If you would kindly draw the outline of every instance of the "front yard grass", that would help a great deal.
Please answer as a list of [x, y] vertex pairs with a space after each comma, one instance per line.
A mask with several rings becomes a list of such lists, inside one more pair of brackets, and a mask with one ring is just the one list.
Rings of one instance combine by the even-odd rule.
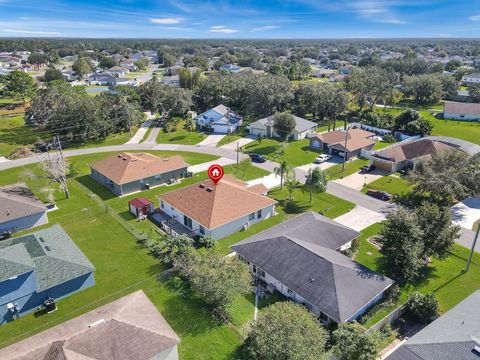
[[33, 143], [38, 140], [39, 136], [48, 137], [48, 133], [39, 131], [25, 125], [23, 114], [18, 116], [10, 117], [0, 117], [0, 156], [7, 156], [9, 155], [21, 146]]
[[[480, 144], [480, 123], [473, 121], [467, 121], [447, 120], [439, 119], [434, 116], [435, 113], [441, 113], [443, 109], [433, 110], [425, 110], [417, 108], [420, 114], [434, 125], [432, 135], [452, 137], [469, 141], [476, 144]], [[379, 112], [390, 113], [396, 116], [400, 113], [407, 110], [407, 108], [375, 108], [375, 111]]]
[[291, 141], [286, 143], [284, 154], [280, 155], [277, 155], [277, 151], [281, 148], [281, 141], [274, 139], [263, 139], [260, 144], [257, 140], [244, 146], [244, 151], [252, 152], [260, 154], [275, 162], [280, 162], [284, 160], [288, 162], [290, 166], [295, 167], [312, 163], [314, 159], [322, 152], [309, 148], [309, 139], [305, 139], [297, 141]]
[[400, 177], [391, 175], [390, 176], [386, 176], [378, 179], [371, 183], [366, 185], [362, 190], [362, 192], [366, 193], [368, 189], [372, 189], [384, 191], [394, 195], [398, 195], [403, 196], [410, 192], [414, 187], [406, 180]]
[[370, 161], [367, 159], [356, 159], [345, 163], [345, 167], [342, 172], [342, 164], [338, 164], [330, 167], [324, 170], [324, 172], [329, 180], [334, 180], [339, 179], [360, 171], [363, 166], [369, 164]]
[[[398, 306], [404, 303], [413, 291], [418, 291], [424, 293], [431, 292], [435, 293], [439, 302], [441, 314], [450, 309], [480, 287], [480, 254], [474, 252], [472, 263], [468, 273], [463, 273], [462, 270], [465, 266], [469, 255], [469, 250], [461, 246], [455, 244], [452, 249], [451, 254], [448, 258], [442, 261], [434, 260], [422, 274], [419, 280], [412, 284], [408, 284], [402, 287], [400, 296], [396, 304], [392, 306], [384, 308], [373, 314], [368, 319], [365, 325], [369, 327], [373, 325]], [[363, 230], [359, 238], [360, 244], [355, 260], [371, 269], [387, 276], [390, 275], [384, 265], [383, 256], [377, 248], [367, 240], [372, 236], [376, 235], [380, 230], [382, 224], [375, 224]]]
[[184, 129], [185, 122], [182, 119], [177, 125], [176, 131], [169, 133], [164, 132], [163, 129], [161, 129], [156, 139], [156, 143], [163, 143], [180, 144], [193, 145], [197, 144], [206, 138], [207, 136], [206, 134], [200, 131], [193, 131], [189, 134], [187, 130]]

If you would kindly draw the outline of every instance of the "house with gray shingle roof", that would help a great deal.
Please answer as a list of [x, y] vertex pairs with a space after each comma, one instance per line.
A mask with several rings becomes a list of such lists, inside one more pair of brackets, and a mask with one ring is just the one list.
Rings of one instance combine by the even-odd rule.
[[359, 233], [313, 212], [308, 212], [244, 240], [232, 246], [238, 257], [249, 265], [252, 272], [256, 278], [266, 283], [270, 289], [277, 291], [296, 302], [303, 303], [306, 307], [319, 316], [323, 323], [341, 323], [355, 320], [383, 298], [386, 290], [395, 282], [390, 279], [367, 268], [352, 260], [339, 251], [349, 246], [352, 240], [358, 237]]
[[0, 325], [26, 313], [33, 311], [39, 307], [49, 298], [56, 300], [63, 298], [75, 292], [94, 285], [93, 271], [96, 269], [59, 224], [24, 236], [5, 240], [0, 242], [0, 301]]
[[172, 329], [143, 291], [139, 290], [135, 292], [33, 336], [4, 348], [0, 349], [0, 359], [9, 360], [88, 360], [178, 360], [178, 352], [177, 345], [181, 341]]
[[36, 198], [32, 191], [23, 183], [17, 183], [17, 184], [0, 187], [0, 233], [7, 232], [14, 232], [30, 228], [48, 223], [47, 210], [46, 206]]
[[476, 360], [480, 359], [480, 290], [478, 290], [423, 329], [409, 339], [389, 355], [385, 360]]
[[[280, 137], [275, 132], [273, 128], [274, 118], [274, 114], [265, 118], [252, 122], [248, 127], [250, 135], [260, 135], [265, 138]], [[315, 123], [297, 116], [294, 116], [295, 124], [295, 128], [288, 137], [294, 140], [301, 140], [314, 134], [318, 125]]]

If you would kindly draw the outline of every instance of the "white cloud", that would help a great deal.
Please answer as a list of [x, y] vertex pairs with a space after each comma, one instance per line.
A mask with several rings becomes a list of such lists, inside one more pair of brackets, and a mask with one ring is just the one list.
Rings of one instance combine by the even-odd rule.
[[2, 29], [3, 32], [17, 33], [24, 34], [46, 35], [60, 35], [60, 33], [59, 32], [55, 32], [37, 31], [20, 30], [10, 29]]
[[474, 21], [480, 21], [480, 15], [473, 15], [475, 16], [471, 16], [470, 15], [469, 20]]
[[224, 27], [226, 26], [222, 26], [216, 25], [218, 26], [211, 26], [209, 30], [208, 31], [212, 33], [222, 33], [227, 34], [234, 33], [238, 32], [238, 30], [230, 28]]
[[393, 4], [385, 1], [370, 1], [359, 1], [350, 3], [349, 6], [360, 16], [370, 21], [379, 23], [398, 24], [406, 24], [406, 21], [397, 18], [397, 17], [390, 7]]
[[167, 25], [174, 24], [178, 24], [183, 20], [180, 18], [150, 18], [150, 22], [157, 24], [162, 24]]
[[255, 28], [254, 28], [250, 30], [251, 32], [266, 31], [280, 28], [280, 26], [276, 25], [265, 25], [267, 26], [263, 26]]

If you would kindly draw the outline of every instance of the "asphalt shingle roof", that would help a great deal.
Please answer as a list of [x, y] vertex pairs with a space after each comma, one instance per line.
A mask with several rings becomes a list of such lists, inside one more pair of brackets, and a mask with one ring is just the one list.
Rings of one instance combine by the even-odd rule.
[[[15, 273], [19, 275], [34, 268], [37, 282], [37, 291], [42, 291], [96, 270], [92, 264], [76, 245], [63, 229], [58, 224], [45, 229], [23, 236], [0, 242], [0, 255], [0, 267], [0, 279], [4, 280], [8, 273]], [[19, 249], [21, 248], [25, 249], [25, 251]]]
[[480, 355], [473, 351], [474, 346], [480, 346], [480, 290], [479, 289], [412, 337], [405, 343], [388, 356], [386, 360], [478, 360]]
[[[295, 122], [295, 130], [300, 133], [311, 129], [317, 126], [317, 124], [308, 120], [302, 118], [297, 116], [294, 116]], [[257, 120], [257, 121], [251, 123], [250, 126], [254, 128], [259, 126], [264, 127], [266, 123], [271, 122], [273, 122], [274, 118], [274, 114], [265, 118]]]
[[36, 198], [30, 189], [23, 183], [19, 183], [17, 184], [0, 187], [0, 222], [6, 222], [39, 213], [46, 212], [46, 208], [44, 204]]
[[[297, 218], [285, 222], [275, 227], [274, 231], [269, 230], [233, 245], [232, 249], [241, 256], [259, 267], [322, 311], [338, 323], [347, 321], [370, 301], [392, 284], [393, 280], [376, 273], [335, 250], [341, 242], [337, 239], [347, 242], [356, 237], [358, 233], [341, 225], [335, 225], [331, 220], [325, 221], [320, 214], [306, 213]], [[331, 235], [335, 240], [328, 239]], [[339, 234], [335, 235], [335, 228]]]
[[114, 360], [147, 360], [151, 359], [166, 360], [172, 358], [171, 350], [181, 341], [144, 293], [140, 290], [38, 334], [0, 350], [0, 359], [19, 360], [76, 360], [81, 359]]

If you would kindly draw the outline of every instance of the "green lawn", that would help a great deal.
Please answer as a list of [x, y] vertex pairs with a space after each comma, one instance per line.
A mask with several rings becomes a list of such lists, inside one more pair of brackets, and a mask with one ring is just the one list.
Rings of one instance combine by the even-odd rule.
[[[437, 119], [433, 114], [436, 113], [443, 112], [441, 107], [435, 110], [419, 110], [420, 114], [434, 124], [432, 135], [445, 136], [457, 138], [469, 141], [473, 143], [480, 144], [480, 122], [474, 122]], [[375, 108], [375, 111], [391, 113], [396, 115], [406, 110], [402, 108], [391, 109]]]
[[125, 77], [129, 79], [134, 79], [145, 74], [148, 71], [146, 70], [140, 70], [138, 71], [133, 71], [125, 74]]
[[379, 150], [388, 146], [392, 145], [394, 143], [390, 143], [382, 141], [376, 141], [375, 146], [374, 144], [373, 150]]
[[361, 190], [365, 192], [369, 189], [373, 189], [378, 190], [385, 191], [391, 194], [398, 195], [405, 195], [411, 191], [412, 187], [408, 181], [402, 178], [395, 176], [389, 175], [391, 176], [386, 176], [379, 179], [369, 184]]
[[178, 123], [176, 131], [170, 133], [166, 133], [161, 129], [156, 139], [157, 144], [158, 143], [185, 144], [192, 145], [199, 143], [208, 136], [202, 132], [198, 131], [194, 131], [189, 134], [187, 130], [184, 129], [185, 122], [183, 120]]
[[[396, 305], [381, 310], [375, 313], [366, 323], [367, 326], [372, 326], [396, 307], [406, 301], [409, 294], [416, 290], [422, 292], [434, 292], [439, 300], [440, 308], [442, 313], [448, 310], [454, 306], [477, 289], [480, 289], [480, 254], [474, 253], [472, 264], [468, 273], [461, 273], [465, 265], [469, 254], [469, 250], [458, 245], [454, 245], [450, 255], [446, 260], [442, 261], [434, 260], [423, 274], [421, 278], [413, 284], [409, 284], [403, 287], [401, 293], [400, 297]], [[381, 224], [375, 224], [363, 230], [360, 239], [360, 246], [357, 254], [355, 260], [371, 269], [388, 276], [388, 272], [384, 267], [382, 256], [377, 248], [366, 240], [372, 236], [378, 234]]]
[[[165, 282], [159, 282], [155, 275], [165, 269], [142, 249], [138, 247], [133, 236], [89, 196], [89, 191], [85, 191], [85, 177], [88, 173], [89, 163], [110, 154], [105, 153], [72, 158], [79, 168], [80, 172], [77, 178], [68, 180], [72, 199], [66, 200], [61, 193], [57, 193], [57, 204], [60, 209], [49, 214], [50, 224], [60, 223], [96, 267], [95, 277], [96, 281], [95, 286], [70, 296], [59, 302], [59, 310], [47, 316], [37, 316], [30, 314], [0, 328], [0, 346], [4, 346], [65, 321], [136, 290], [143, 289], [180, 337], [179, 351], [181, 359], [230, 359], [241, 342], [239, 335], [231, 326], [215, 323], [202, 304], [195, 300], [182, 297]], [[39, 190], [45, 185], [43, 181], [35, 181], [23, 178], [19, 175], [26, 169], [39, 170], [35, 164], [26, 167], [7, 170], [0, 173], [0, 184], [7, 184], [26, 180], [29, 185], [41, 198], [46, 197]], [[241, 319], [246, 319], [252, 308], [249, 301], [235, 303], [235, 313], [242, 314]], [[186, 160], [192, 163], [198, 163], [215, 158], [209, 155], [182, 153]], [[127, 197], [107, 200], [108, 203], [122, 209], [126, 209]], [[158, 155], [170, 155], [172, 152], [153, 152]], [[255, 175], [253, 168], [251, 175]]]
[[251, 142], [244, 147], [244, 151], [257, 153], [265, 156], [269, 159], [278, 162], [285, 160], [293, 167], [304, 165], [311, 163], [321, 152], [314, 150], [309, 147], [309, 140], [305, 139], [297, 141], [292, 141], [287, 143], [284, 154], [282, 155], [277, 155], [276, 152], [281, 148], [281, 142], [276, 139], [263, 139], [260, 144], [258, 141]]
[[23, 116], [16, 116], [12, 117], [0, 117], [0, 156], [7, 156], [23, 145], [31, 144], [38, 140], [38, 136], [42, 136], [49, 135], [45, 132], [40, 132], [30, 127], [26, 127], [25, 125]]
[[342, 172], [342, 164], [338, 164], [331, 167], [323, 171], [329, 180], [339, 179], [357, 172], [360, 171], [363, 166], [368, 164], [370, 160], [364, 159], [356, 159], [345, 163], [345, 168]]

